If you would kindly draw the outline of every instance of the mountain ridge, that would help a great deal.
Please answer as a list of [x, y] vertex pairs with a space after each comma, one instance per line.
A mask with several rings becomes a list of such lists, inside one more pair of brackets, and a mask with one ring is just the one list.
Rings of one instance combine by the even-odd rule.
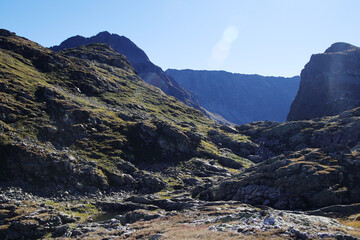
[[246, 123], [254, 121], [268, 120], [285, 121], [291, 102], [295, 96], [298, 87], [299, 79], [296, 75], [294, 78], [274, 77], [266, 77], [255, 74], [248, 74], [232, 73], [224, 71], [190, 70], [179, 70], [169, 69], [165, 71], [173, 77], [185, 87], [195, 94], [199, 100], [202, 106], [212, 112], [218, 113], [226, 119], [237, 124]]

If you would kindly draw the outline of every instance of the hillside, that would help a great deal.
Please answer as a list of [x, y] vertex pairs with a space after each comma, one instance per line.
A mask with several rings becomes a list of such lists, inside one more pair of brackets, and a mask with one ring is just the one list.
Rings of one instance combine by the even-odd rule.
[[301, 73], [301, 78], [300, 87], [295, 99], [291, 106], [287, 119], [289, 121], [310, 119], [319, 117], [336, 115], [344, 111], [360, 106], [360, 95], [358, 94], [360, 90], [360, 48], [347, 43], [335, 43], [323, 53], [312, 55], [309, 62], [305, 66]]
[[207, 239], [292, 239], [296, 238], [355, 239], [360, 236], [359, 225], [359, 139], [359, 109], [354, 109], [338, 116], [290, 123], [260, 122], [232, 127], [216, 123], [201, 112], [168, 95], [141, 79], [125, 57], [106, 44], [95, 43], [56, 52], [6, 30], [0, 31], [0, 239]]
[[[124, 178], [129, 177], [127, 168], [136, 169], [136, 167], [151, 168], [153, 164], [179, 164], [194, 157], [210, 157], [221, 156], [215, 142], [206, 135], [210, 131], [226, 136], [229, 142], [243, 142], [247, 139], [241, 135], [224, 131], [213, 121], [209, 119], [198, 110], [189, 107], [149, 85], [139, 78], [124, 56], [119, 54], [105, 44], [92, 44], [55, 53], [32, 42], [3, 30], [1, 46], [2, 52], [2, 101], [1, 105], [2, 119], [2, 144], [8, 148], [2, 159], [6, 168], [1, 169], [7, 174], [1, 176], [15, 177], [20, 169], [22, 176], [36, 177], [40, 180], [49, 180], [52, 171], [43, 172], [44, 176], [38, 176], [34, 170], [43, 168], [42, 161], [55, 161], [54, 165], [75, 163], [81, 161], [94, 167], [93, 174], [101, 178], [94, 181], [94, 187], [105, 189], [116, 183], [110, 179], [116, 178], [124, 184]], [[9, 153], [28, 157], [27, 163], [21, 156], [17, 163]], [[79, 182], [83, 181], [81, 176], [74, 172], [74, 176]], [[39, 153], [35, 160], [30, 158], [34, 153]], [[32, 168], [21, 166], [32, 163]], [[240, 158], [234, 155], [234, 162]], [[28, 151], [31, 145], [35, 150]], [[22, 142], [28, 142], [24, 147]], [[68, 176], [62, 174], [59, 178]], [[127, 167], [128, 163], [134, 167]], [[65, 158], [61, 157], [65, 153]]]
[[223, 71], [208, 71], [178, 70], [170, 69], [165, 72], [172, 77], [187, 89], [194, 93], [202, 106], [211, 112], [217, 113], [231, 122], [238, 124], [242, 124], [257, 121], [269, 120], [282, 122], [285, 121], [290, 108], [290, 105], [294, 98], [298, 89], [299, 81], [298, 77], [289, 78], [277, 77], [265, 77], [258, 75], [254, 75], [236, 74]]
[[257, 145], [252, 154], [249, 158], [260, 163], [247, 169], [235, 179], [223, 182], [216, 186], [212, 186], [207, 190], [201, 193], [201, 198], [209, 200], [237, 200], [245, 203], [270, 205], [280, 209], [308, 209], [324, 207], [332, 205], [356, 203], [360, 202], [360, 188], [357, 183], [360, 178], [360, 147], [360, 108], [356, 108], [336, 116], [307, 120], [281, 123], [275, 122], [258, 122], [242, 125], [235, 127], [239, 132], [247, 136]]
[[99, 33], [96, 35], [88, 38], [81, 36], [77, 36], [71, 37], [63, 41], [60, 45], [51, 47], [50, 49], [56, 52], [67, 48], [73, 48], [92, 43], [104, 43], [109, 45], [116, 51], [121, 54], [125, 55], [130, 63], [134, 68], [141, 78], [150, 84], [160, 88], [165, 93], [171, 96], [173, 96], [190, 106], [200, 109], [198, 101], [191, 93], [186, 90], [177, 82], [165, 73], [162, 69], [151, 62], [145, 52], [137, 46], [130, 40], [128, 38], [104, 31]]
[[187, 106], [148, 84], [136, 75], [135, 71], [124, 56], [119, 54], [105, 44], [93, 44], [66, 50], [56, 53], [24, 38], [18, 36], [6, 30], [1, 30], [0, 34], [1, 118], [0, 148], [1, 180], [4, 186], [19, 187], [43, 197], [55, 196], [60, 197], [95, 194], [101, 191], [150, 193], [168, 189], [181, 188], [197, 183], [210, 182], [229, 175], [251, 165], [251, 161], [229, 152], [224, 153], [207, 132], [213, 132], [224, 137], [224, 141], [237, 147], [248, 144], [245, 136], [224, 130], [198, 110]]

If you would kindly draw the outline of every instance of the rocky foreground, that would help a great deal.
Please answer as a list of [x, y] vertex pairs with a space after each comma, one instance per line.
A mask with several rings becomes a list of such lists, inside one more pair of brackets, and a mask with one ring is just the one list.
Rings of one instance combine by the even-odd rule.
[[[139, 196], [126, 194], [118, 194], [83, 196], [70, 196], [65, 192], [62, 197], [42, 198], [25, 192], [18, 188], [2, 188], [0, 196], [1, 202], [1, 218], [2, 230], [0, 234], [1, 239], [35, 239], [39, 238], [50, 239], [149, 239], [262, 239], [356, 239], [360, 236], [359, 230], [351, 226], [357, 219], [352, 214], [360, 211], [360, 205], [338, 206], [307, 212], [278, 210], [264, 206], [253, 206], [234, 201], [218, 201], [208, 202], [194, 199], [186, 193], [181, 192], [171, 192], [167, 197], [156, 194]], [[337, 220], [330, 216], [340, 216], [343, 218]]]
[[61, 51], [57, 53], [6, 30], [0, 30], [0, 239], [7, 239], [196, 239], [268, 238], [291, 239], [357, 239], [360, 235], [360, 189], [358, 184], [360, 179], [360, 108], [355, 108], [335, 116], [287, 123], [259, 122], [236, 126], [226, 126], [211, 120], [200, 111], [188, 106], [148, 84], [138, 76], [126, 58], [107, 45], [95, 43]]

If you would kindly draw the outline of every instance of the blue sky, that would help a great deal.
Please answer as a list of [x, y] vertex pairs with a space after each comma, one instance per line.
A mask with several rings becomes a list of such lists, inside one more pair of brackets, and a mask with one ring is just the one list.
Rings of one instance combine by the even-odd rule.
[[148, 54], [151, 61], [163, 68], [223, 70], [240, 73], [280, 76], [291, 76], [298, 75], [313, 53], [321, 53], [334, 42], [343, 41], [360, 47], [360, 32], [358, 26], [360, 22], [360, 1], [355, 0], [229, 0], [74, 0], [0, 0], [0, 28], [7, 29], [47, 47], [58, 44], [70, 36], [81, 35], [88, 37], [105, 30], [128, 37]]

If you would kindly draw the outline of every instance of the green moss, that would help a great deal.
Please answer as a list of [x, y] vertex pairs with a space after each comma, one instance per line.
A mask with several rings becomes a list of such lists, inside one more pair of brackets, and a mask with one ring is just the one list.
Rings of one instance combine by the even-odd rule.
[[[78, 222], [84, 222], [88, 220], [88, 218], [100, 213], [101, 211], [94, 205], [90, 203], [82, 204], [78, 201], [79, 202], [57, 202], [49, 201], [50, 200], [43, 202], [47, 205], [53, 207], [55, 211], [63, 212], [69, 215], [80, 218]], [[72, 209], [75, 209], [73, 210], [68, 208], [69, 204], [71, 206], [79, 206]]]
[[241, 170], [230, 168], [228, 168], [229, 171], [234, 174], [238, 174], [242, 172]]
[[226, 136], [231, 138], [232, 140], [240, 142], [248, 142], [250, 141], [249, 137], [241, 134], [238, 134], [225, 132], [221, 130], [219, 131], [221, 132], [226, 135]]
[[223, 153], [223, 156], [231, 159], [241, 164], [243, 167], [248, 168], [253, 165], [253, 164], [254, 163], [249, 160], [245, 158], [239, 156], [233, 153], [229, 152], [228, 152], [224, 155]]
[[219, 151], [217, 147], [212, 143], [207, 141], [201, 140], [200, 145], [201, 150], [202, 150], [211, 154], [218, 155], [219, 153]]

